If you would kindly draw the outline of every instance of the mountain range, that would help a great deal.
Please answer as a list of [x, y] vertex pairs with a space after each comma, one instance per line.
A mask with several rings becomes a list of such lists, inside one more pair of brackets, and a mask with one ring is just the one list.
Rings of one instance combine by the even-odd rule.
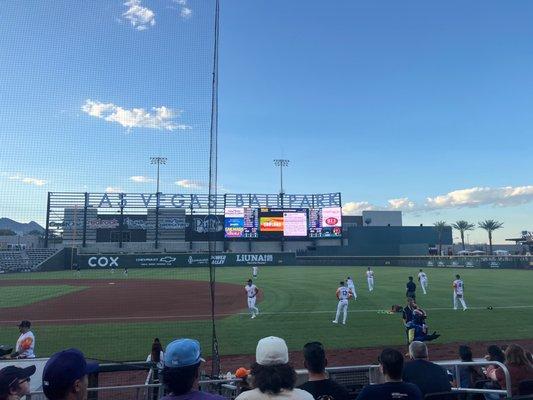
[[45, 229], [37, 223], [33, 221], [26, 223], [22, 223], [12, 220], [8, 218], [0, 218], [0, 229], [7, 229], [11, 230], [20, 235], [28, 233], [32, 231], [37, 230], [44, 233]]

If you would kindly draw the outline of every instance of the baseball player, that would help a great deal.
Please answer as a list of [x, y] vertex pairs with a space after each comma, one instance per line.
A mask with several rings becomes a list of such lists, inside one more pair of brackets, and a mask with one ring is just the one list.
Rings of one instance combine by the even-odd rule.
[[418, 280], [422, 289], [424, 294], [427, 294], [428, 280], [426, 273], [421, 269], [420, 268], [418, 275]]
[[367, 277], [368, 288], [370, 292], [372, 292], [374, 288], [374, 273], [371, 269], [369, 266], [366, 273]]
[[125, 267], [123, 272], [124, 276], [126, 276], [127, 278], [128, 274], [128, 269], [129, 268]]
[[349, 299], [352, 295], [349, 289], [345, 286], [342, 280], [339, 287], [336, 291], [336, 295], [338, 300], [339, 300], [336, 313], [336, 317], [332, 322], [336, 324], [338, 323], [339, 317], [342, 310], [343, 313], [343, 320], [342, 324], [346, 324], [348, 304]]
[[351, 277], [347, 277], [346, 282], [346, 284], [348, 288], [351, 292], [353, 296], [352, 298], [355, 300], [357, 299], [357, 297], [354, 282]]
[[257, 266], [253, 266], [252, 269], [252, 275], [254, 279], [256, 279], [258, 274], [258, 268]]
[[453, 292], [454, 306], [454, 310], [457, 310], [457, 305], [458, 301], [460, 302], [462, 306], [464, 312], [467, 308], [467, 306], [464, 300], [464, 284], [462, 280], [460, 279], [460, 275], [456, 275], [456, 279], [453, 282], [454, 294]]
[[247, 297], [248, 307], [251, 313], [251, 318], [254, 319], [259, 313], [259, 309], [255, 306], [256, 302], [256, 297], [258, 293], [258, 288], [253, 284], [252, 279], [248, 279], [246, 287], [245, 285], [245, 290], [247, 294]]

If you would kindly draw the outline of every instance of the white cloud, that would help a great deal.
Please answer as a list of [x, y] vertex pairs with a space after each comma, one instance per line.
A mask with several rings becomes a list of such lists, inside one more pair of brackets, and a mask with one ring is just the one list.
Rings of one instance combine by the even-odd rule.
[[483, 205], [509, 206], [527, 203], [533, 201], [533, 185], [512, 187], [511, 186], [495, 188], [485, 187], [476, 187], [465, 189], [456, 190], [445, 194], [434, 197], [427, 197], [425, 207], [429, 209], [435, 209], [467, 207], [475, 207]]
[[134, 182], [139, 183], [147, 183], [152, 182], [155, 180], [153, 179], [148, 177], [142, 176], [131, 176], [129, 179]]
[[181, 187], [191, 189], [200, 189], [205, 187], [202, 182], [187, 179], [183, 179], [175, 182], [175, 184]]
[[38, 186], [42, 186], [46, 184], [47, 182], [48, 181], [42, 179], [30, 177], [26, 177], [22, 175], [18, 174], [7, 177], [10, 180], [19, 181], [25, 184]]
[[118, 187], [114, 187], [108, 186], [105, 191], [107, 193], [124, 193], [124, 191], [123, 189]]
[[141, 5], [141, 0], [130, 0], [123, 3], [128, 8], [122, 15], [136, 30], [141, 31], [148, 29], [148, 27], [155, 25], [155, 13], [150, 9]]
[[186, 7], [182, 7], [180, 12], [180, 16], [183, 18], [190, 18], [192, 15], [192, 10], [190, 8]]
[[418, 204], [406, 197], [391, 199], [387, 201], [387, 205], [382, 207], [374, 205], [366, 201], [352, 202], [345, 203], [343, 207], [343, 213], [347, 215], [353, 215], [360, 214], [364, 210], [401, 210], [407, 212], [420, 212], [454, 208], [473, 207], [488, 205], [503, 207], [525, 204], [533, 201], [533, 185], [527, 185], [514, 187], [510, 186], [497, 188], [483, 187], [477, 187], [455, 190], [442, 195], [438, 195], [434, 197], [427, 197], [425, 203]]
[[173, 110], [164, 106], [152, 108], [152, 113], [142, 108], [138, 108], [126, 109], [111, 103], [104, 103], [87, 99], [81, 110], [91, 116], [102, 119], [109, 122], [114, 122], [118, 123], [124, 127], [129, 129], [136, 128], [145, 128], [172, 131], [177, 130], [191, 129], [191, 126], [176, 123], [175, 120], [180, 115], [181, 111]]
[[377, 208], [376, 207], [368, 202], [364, 201], [360, 202], [349, 202], [344, 204], [342, 208], [342, 211], [344, 215], [359, 215], [361, 214], [363, 210], [374, 210]]

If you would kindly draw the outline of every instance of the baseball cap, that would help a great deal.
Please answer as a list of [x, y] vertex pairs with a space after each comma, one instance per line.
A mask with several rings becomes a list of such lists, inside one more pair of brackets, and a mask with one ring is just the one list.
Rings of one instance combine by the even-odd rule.
[[177, 368], [191, 366], [206, 360], [201, 358], [201, 351], [200, 344], [197, 340], [184, 338], [173, 341], [167, 346], [164, 357], [164, 363], [165, 367], [173, 368]]
[[19, 327], [25, 327], [30, 328], [31, 326], [31, 322], [27, 320], [23, 320], [23, 322], [22, 320], [18, 326]]
[[47, 362], [44, 368], [42, 377], [43, 383], [43, 391], [48, 398], [60, 397], [75, 381], [86, 375], [97, 371], [100, 366], [96, 363], [87, 363], [82, 352], [76, 349], [72, 348], [55, 353]]
[[24, 379], [28, 378], [34, 374], [37, 368], [33, 365], [25, 368], [21, 368], [11, 365], [13, 366], [8, 366], [0, 370], [0, 395], [4, 395], [9, 393], [9, 388], [20, 379]]
[[250, 376], [250, 370], [247, 369], [243, 367], [241, 367], [236, 370], [235, 375], [238, 378], [242, 378], [240, 379], [246, 378], [249, 374]]
[[286, 343], [283, 339], [273, 336], [263, 338], [258, 342], [256, 350], [256, 362], [260, 365], [264, 366], [285, 364], [288, 363], [289, 359], [288, 349]]

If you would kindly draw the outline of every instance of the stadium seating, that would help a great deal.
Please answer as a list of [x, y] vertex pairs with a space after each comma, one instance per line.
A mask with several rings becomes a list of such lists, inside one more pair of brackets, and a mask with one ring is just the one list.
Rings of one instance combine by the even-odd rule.
[[0, 251], [0, 273], [29, 271], [37, 269], [41, 263], [56, 253], [57, 250], [53, 249], [33, 249], [29, 250], [11, 251], [12, 250], [4, 251]]

